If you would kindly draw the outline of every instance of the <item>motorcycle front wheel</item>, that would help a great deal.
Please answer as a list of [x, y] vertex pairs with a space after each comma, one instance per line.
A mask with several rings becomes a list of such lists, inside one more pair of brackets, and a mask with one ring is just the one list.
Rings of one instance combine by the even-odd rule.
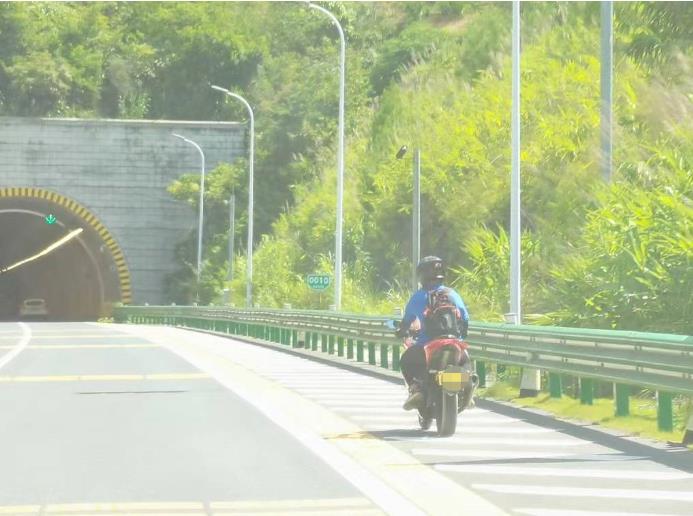
[[436, 424], [437, 432], [440, 437], [447, 437], [452, 435], [456, 432], [458, 396], [457, 393], [449, 394], [441, 389], [439, 395], [439, 406], [437, 407]]

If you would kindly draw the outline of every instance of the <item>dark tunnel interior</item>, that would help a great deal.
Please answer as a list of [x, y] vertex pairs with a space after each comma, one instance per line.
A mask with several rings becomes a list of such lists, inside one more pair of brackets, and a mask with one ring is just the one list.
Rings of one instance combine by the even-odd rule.
[[[47, 315], [41, 318], [55, 321], [78, 320], [96, 320], [102, 311], [104, 291], [102, 273], [86, 238], [78, 236], [44, 256], [5, 272], [0, 272], [0, 320], [19, 320], [27, 315], [19, 312], [24, 300], [38, 298], [45, 300]], [[0, 210], [0, 271], [41, 252], [78, 227], [73, 219], [67, 224], [61, 223], [47, 224], [43, 212], [30, 212], [34, 210]]]

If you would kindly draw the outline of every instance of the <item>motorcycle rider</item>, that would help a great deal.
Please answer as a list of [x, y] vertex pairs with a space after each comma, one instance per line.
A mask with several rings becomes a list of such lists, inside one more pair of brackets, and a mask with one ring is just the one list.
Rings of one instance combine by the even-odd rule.
[[464, 338], [467, 334], [469, 315], [461, 296], [453, 289], [442, 285], [445, 278], [445, 267], [443, 261], [435, 256], [427, 256], [422, 259], [417, 266], [417, 274], [421, 288], [413, 294], [407, 304], [403, 318], [396, 335], [403, 338], [412, 325], [423, 327], [416, 337], [414, 344], [405, 351], [400, 360], [400, 367], [404, 378], [409, 388], [409, 396], [402, 407], [406, 410], [410, 410], [419, 406], [423, 399], [422, 388], [426, 372], [426, 361], [424, 347], [433, 337], [426, 334], [426, 323], [425, 316], [432, 294], [445, 288], [449, 298], [458, 309], [458, 337]]

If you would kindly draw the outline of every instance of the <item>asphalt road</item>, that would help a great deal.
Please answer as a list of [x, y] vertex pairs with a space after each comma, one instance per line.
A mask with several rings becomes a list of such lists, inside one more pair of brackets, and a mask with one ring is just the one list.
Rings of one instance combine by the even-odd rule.
[[645, 444], [505, 407], [484, 404], [461, 415], [457, 435], [444, 439], [417, 430], [415, 415], [400, 410], [404, 389], [390, 382], [226, 338], [169, 328], [84, 324], [27, 324], [32, 337], [16, 323], [0, 324], [0, 514], [380, 514], [520, 514], [542, 516], [691, 515], [693, 504], [693, 453]]
[[[26, 347], [0, 369], [0, 514], [71, 513], [87, 514], [104, 510], [140, 510], [144, 501], [161, 514], [178, 514], [179, 509], [191, 514], [211, 514], [214, 504], [245, 501], [248, 506], [235, 509], [253, 511], [301, 509], [301, 505], [320, 508], [321, 501], [347, 514], [374, 507], [357, 489], [245, 401], [178, 356], [142, 338], [120, 332], [114, 325], [30, 323], [31, 338]], [[13, 350], [23, 335], [18, 323], [0, 324], [0, 356]]]

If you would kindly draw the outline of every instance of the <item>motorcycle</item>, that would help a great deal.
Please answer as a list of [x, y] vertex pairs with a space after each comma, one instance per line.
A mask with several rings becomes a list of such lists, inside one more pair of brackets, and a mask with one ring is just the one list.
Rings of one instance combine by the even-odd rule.
[[[472, 403], [473, 395], [479, 381], [478, 375], [473, 371], [471, 359], [468, 352], [468, 345], [463, 339], [443, 337], [428, 342], [424, 347], [428, 373], [422, 385], [424, 400], [418, 410], [418, 419], [421, 430], [428, 430], [435, 419], [437, 434], [443, 438], [454, 434], [456, 430], [457, 416]], [[406, 348], [412, 347], [417, 332], [408, 330], [404, 343]], [[386, 324], [389, 329], [398, 331], [399, 321], [389, 320]]]

